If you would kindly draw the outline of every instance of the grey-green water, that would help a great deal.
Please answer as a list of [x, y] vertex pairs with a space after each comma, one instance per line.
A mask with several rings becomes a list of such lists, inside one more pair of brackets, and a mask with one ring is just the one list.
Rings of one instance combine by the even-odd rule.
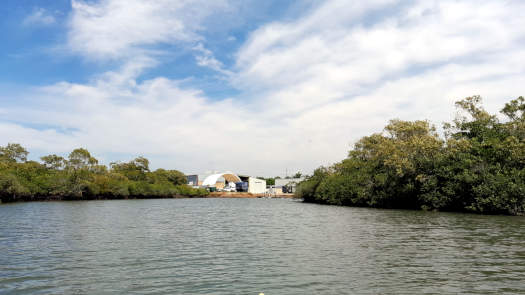
[[0, 294], [258, 294], [262, 291], [266, 294], [438, 294], [525, 294], [525, 217], [513, 217], [336, 207], [306, 204], [291, 200], [273, 199], [165, 199], [155, 200], [25, 203], [0, 205]]

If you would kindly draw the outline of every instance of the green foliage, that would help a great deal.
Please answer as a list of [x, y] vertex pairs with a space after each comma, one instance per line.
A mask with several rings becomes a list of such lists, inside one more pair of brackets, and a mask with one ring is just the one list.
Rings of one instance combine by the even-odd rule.
[[40, 158], [45, 166], [50, 169], [59, 170], [59, 169], [63, 169], [66, 165], [67, 161], [62, 157], [54, 154], [52, 155], [44, 156]]
[[87, 150], [82, 148], [80, 148], [73, 150], [69, 155], [69, 160], [67, 163], [69, 168], [72, 169], [81, 169], [90, 168], [98, 164], [98, 160], [91, 156], [91, 155]]
[[208, 195], [208, 191], [204, 189], [195, 189], [187, 185], [185, 175], [179, 171], [159, 169], [153, 172], [149, 171], [149, 161], [143, 157], [139, 157], [127, 163], [112, 163], [110, 171], [106, 166], [98, 164], [98, 160], [91, 155], [86, 149], [79, 148], [70, 153], [67, 160], [57, 155], [49, 155], [41, 158], [42, 163], [27, 160], [28, 152], [18, 144], [9, 144], [5, 147], [0, 147], [0, 200], [4, 202], [15, 201], [46, 200], [56, 200], [69, 199], [73, 200], [90, 199], [113, 199], [132, 198], [173, 197], [177, 196], [200, 197]]
[[272, 178], [274, 177], [266, 178], [261, 176], [257, 176], [256, 178], [265, 180], [266, 181], [266, 185], [275, 185], [275, 179], [280, 177]]
[[139, 157], [127, 163], [123, 163], [115, 162], [110, 164], [111, 170], [114, 172], [119, 173], [125, 176], [130, 180], [137, 181], [146, 181], [146, 175], [149, 171], [149, 161], [143, 157]]
[[297, 186], [296, 196], [302, 198], [306, 201], [313, 201], [318, 200], [322, 202], [320, 198], [316, 198], [315, 194], [320, 183], [333, 173], [327, 168], [323, 167], [315, 169], [313, 175], [308, 177], [302, 182]]
[[2, 201], [12, 201], [16, 200], [19, 196], [25, 196], [29, 195], [29, 190], [20, 184], [18, 180], [15, 175], [9, 174], [0, 174], [0, 190], [2, 193]]
[[20, 144], [8, 143], [8, 145], [4, 147], [0, 147], [0, 161], [7, 162], [26, 162], [28, 153]]
[[435, 128], [426, 121], [412, 121], [391, 120], [383, 132], [364, 137], [355, 144], [354, 149], [350, 151], [347, 159], [330, 167], [317, 169], [312, 176], [299, 184], [296, 195], [306, 201], [330, 204], [342, 205], [453, 211], [464, 211], [491, 214], [504, 214], [521, 215], [525, 213], [525, 99], [521, 97], [506, 104], [501, 112], [509, 119], [505, 122], [500, 122], [497, 116], [489, 114], [481, 105], [481, 97], [473, 96], [457, 102], [456, 105], [462, 113], [453, 122], [444, 124], [445, 140], [438, 135]]
[[185, 175], [181, 172], [176, 170], [157, 169], [157, 170], [151, 173], [150, 174], [151, 183], [152, 182], [156, 183], [161, 182], [168, 182], [174, 185], [188, 184], [187, 183], [187, 179]]

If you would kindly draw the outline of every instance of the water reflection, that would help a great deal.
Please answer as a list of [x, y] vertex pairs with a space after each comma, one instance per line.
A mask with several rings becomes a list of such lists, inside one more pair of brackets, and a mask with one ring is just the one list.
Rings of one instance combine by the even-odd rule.
[[17, 294], [235, 294], [353, 294], [357, 293], [444, 294], [466, 293], [477, 294], [508, 294], [525, 293], [525, 217], [492, 216], [395, 210], [384, 210], [313, 205], [290, 200], [268, 199], [179, 199], [175, 200], [141, 200], [0, 204], [0, 293]]

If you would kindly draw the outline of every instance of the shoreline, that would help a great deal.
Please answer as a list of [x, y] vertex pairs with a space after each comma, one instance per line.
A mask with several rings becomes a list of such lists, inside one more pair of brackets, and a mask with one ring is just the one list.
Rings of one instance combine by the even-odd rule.
[[27, 202], [36, 202], [77, 201], [113, 200], [129, 200], [152, 199], [189, 199], [212, 198], [263, 198], [267, 197], [272, 198], [287, 198], [289, 199], [294, 198], [294, 194], [282, 194], [276, 195], [258, 194], [230, 192], [213, 192], [206, 196], [186, 196], [182, 195], [164, 196], [131, 196], [119, 198], [119, 197], [98, 196], [80, 197], [41, 196], [33, 198], [23, 198], [12, 200], [0, 198], [0, 204], [22, 203]]
[[280, 194], [276, 195], [262, 194], [255, 194], [244, 192], [213, 192], [203, 198], [261, 198], [265, 197], [278, 198], [294, 198], [294, 194]]

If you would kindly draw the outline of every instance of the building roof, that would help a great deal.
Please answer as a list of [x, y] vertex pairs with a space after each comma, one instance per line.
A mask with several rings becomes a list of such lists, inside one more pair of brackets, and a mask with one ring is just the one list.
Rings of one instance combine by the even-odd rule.
[[276, 179], [275, 180], [275, 187], [280, 187], [285, 186], [291, 184], [296, 184], [304, 180], [305, 179], [304, 177], [300, 177], [301, 178], [278, 179], [280, 178]]
[[215, 186], [215, 185], [220, 178], [224, 178], [226, 181], [231, 182], [240, 182], [241, 180], [236, 174], [228, 172], [224, 173], [213, 174], [205, 178], [202, 184], [204, 186]]

